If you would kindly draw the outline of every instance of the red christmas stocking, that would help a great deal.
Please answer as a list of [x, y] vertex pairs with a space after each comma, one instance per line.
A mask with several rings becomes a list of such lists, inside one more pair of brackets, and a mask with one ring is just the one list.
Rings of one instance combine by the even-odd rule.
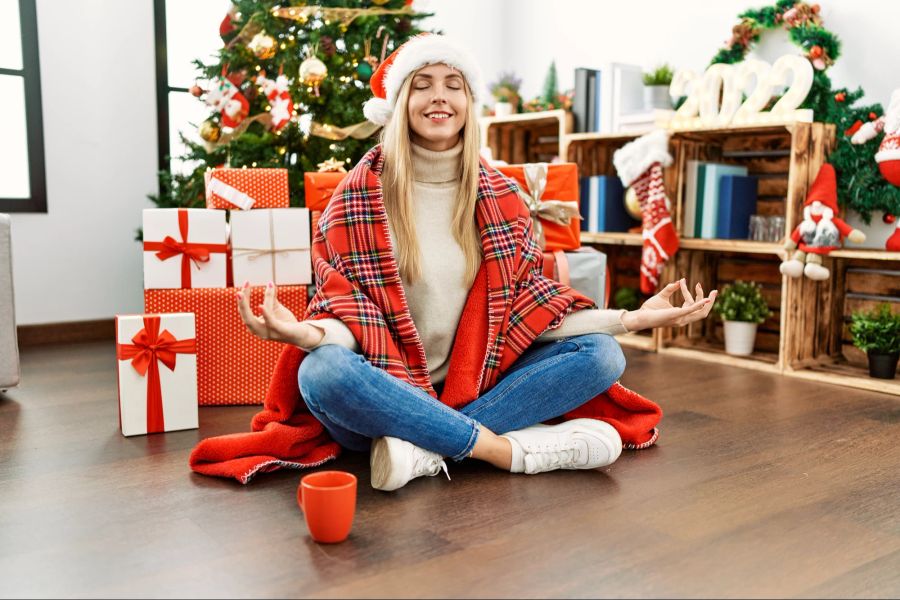
[[294, 114], [294, 109], [289, 90], [290, 82], [286, 76], [281, 73], [273, 80], [266, 77], [264, 71], [257, 78], [257, 82], [270, 104], [270, 110], [272, 129], [277, 131], [286, 125], [290, 121]]
[[642, 293], [649, 295], [655, 293], [664, 264], [672, 257], [679, 247], [678, 237], [668, 209], [663, 180], [662, 167], [670, 165], [673, 159], [668, 152], [668, 134], [663, 130], [657, 130], [628, 144], [616, 152], [613, 160], [617, 171], [625, 187], [633, 186], [641, 207], [642, 219], [643, 246], [640, 273], [640, 285]]

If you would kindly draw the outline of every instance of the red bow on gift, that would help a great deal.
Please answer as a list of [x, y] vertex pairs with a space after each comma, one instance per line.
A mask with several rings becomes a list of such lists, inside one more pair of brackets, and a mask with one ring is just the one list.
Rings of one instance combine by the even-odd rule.
[[132, 344], [117, 344], [117, 359], [122, 360], [131, 360], [132, 367], [143, 377], [149, 375], [147, 379], [147, 433], [152, 433], [165, 431], [159, 370], [159, 361], [169, 369], [175, 371], [177, 353], [196, 354], [196, 339], [177, 340], [167, 329], [160, 332], [161, 318], [157, 316], [148, 316], [143, 318], [144, 326], [132, 339]]
[[179, 241], [170, 236], [166, 236], [162, 242], [145, 241], [143, 245], [145, 251], [156, 251], [156, 257], [163, 261], [178, 255], [182, 255], [181, 274], [181, 288], [191, 288], [191, 273], [190, 266], [193, 261], [199, 270], [201, 262], [209, 262], [211, 253], [216, 252], [226, 253], [227, 249], [227, 244], [211, 244], [188, 242], [189, 217], [186, 209], [178, 209], [178, 216], [179, 231], [183, 241]]

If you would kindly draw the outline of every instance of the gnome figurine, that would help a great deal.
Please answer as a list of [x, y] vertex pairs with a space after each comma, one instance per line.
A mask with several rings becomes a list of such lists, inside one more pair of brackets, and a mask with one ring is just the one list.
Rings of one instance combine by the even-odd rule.
[[809, 279], [820, 281], [830, 278], [830, 272], [822, 263], [823, 256], [840, 247], [842, 239], [846, 237], [856, 244], [865, 241], [865, 234], [859, 230], [853, 229], [841, 219], [835, 216], [838, 212], [836, 186], [836, 177], [833, 165], [826, 163], [821, 167], [804, 203], [803, 219], [783, 245], [788, 252], [797, 250], [790, 259], [780, 263], [780, 273], [795, 278], [805, 274]]

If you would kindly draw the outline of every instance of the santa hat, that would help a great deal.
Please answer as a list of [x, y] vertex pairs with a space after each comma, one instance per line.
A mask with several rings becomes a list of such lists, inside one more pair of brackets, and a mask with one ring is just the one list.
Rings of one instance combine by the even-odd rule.
[[374, 97], [368, 100], [363, 107], [364, 116], [370, 121], [379, 125], [385, 125], [392, 115], [402, 84], [410, 74], [427, 65], [436, 64], [444, 64], [455, 68], [461, 72], [467, 81], [477, 108], [486, 96], [483, 89], [483, 81], [480, 69], [476, 60], [470, 53], [456, 42], [442, 35], [423, 33], [410, 39], [398, 48], [380, 64], [371, 77], [370, 84]]
[[825, 163], [821, 167], [808, 193], [804, 206], [810, 206], [814, 201], [818, 201], [832, 210], [835, 215], [838, 214], [836, 176], [834, 168], [830, 163]]

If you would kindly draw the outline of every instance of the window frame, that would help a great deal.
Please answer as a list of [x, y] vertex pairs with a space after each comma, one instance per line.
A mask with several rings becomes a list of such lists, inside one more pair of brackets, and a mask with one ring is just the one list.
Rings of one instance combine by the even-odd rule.
[[43, 134], [42, 105], [36, 7], [36, 0], [19, 0], [20, 38], [22, 54], [22, 69], [11, 69], [0, 66], [0, 75], [8, 75], [22, 77], [24, 85], [27, 151], [30, 194], [28, 198], [12, 198], [0, 197], [0, 212], [15, 213], [47, 213], [47, 195], [45, 154]]

